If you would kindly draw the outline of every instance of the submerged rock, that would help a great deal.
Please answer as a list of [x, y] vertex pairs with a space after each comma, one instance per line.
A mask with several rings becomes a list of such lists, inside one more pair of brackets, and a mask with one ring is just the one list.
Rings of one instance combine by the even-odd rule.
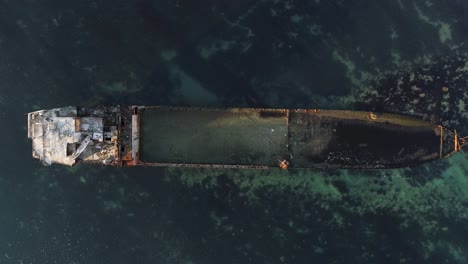
[[358, 108], [375, 111], [399, 113], [419, 117], [429, 121], [441, 124], [452, 130], [456, 129], [459, 133], [463, 135], [468, 133], [468, 114], [465, 106], [468, 105], [468, 92], [466, 88], [468, 85], [468, 54], [463, 54], [438, 59], [425, 64], [417, 65], [411, 69], [390, 74], [379, 80], [375, 81], [370, 85], [372, 89], [361, 91], [356, 106]]

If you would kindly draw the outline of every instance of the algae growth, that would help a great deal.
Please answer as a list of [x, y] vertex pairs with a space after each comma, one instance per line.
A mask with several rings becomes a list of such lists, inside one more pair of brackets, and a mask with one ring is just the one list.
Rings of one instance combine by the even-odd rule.
[[[230, 207], [240, 203], [249, 209], [243, 209], [251, 212], [250, 217], [237, 215], [229, 209], [214, 209], [213, 213], [226, 210], [231, 214], [217, 217], [216, 222], [222, 232], [239, 232], [254, 225], [251, 221], [265, 220], [275, 230], [268, 242], [280, 246], [295, 244], [294, 255], [303, 253], [313, 245], [314, 257], [324, 256], [338, 249], [342, 249], [353, 240], [349, 235], [361, 236], [360, 247], [355, 249], [361, 255], [358, 259], [362, 261], [377, 261], [378, 257], [373, 252], [371, 244], [375, 243], [382, 248], [378, 250], [392, 254], [388, 249], [395, 241], [390, 237], [392, 232], [399, 234], [407, 247], [417, 252], [423, 252], [423, 259], [437, 259], [441, 255], [458, 263], [467, 262], [467, 246], [448, 238], [451, 232], [461, 232], [458, 228], [468, 221], [466, 209], [468, 198], [465, 191], [468, 187], [466, 155], [461, 153], [447, 160], [447, 167], [436, 175], [431, 175], [432, 180], [421, 182], [411, 178], [411, 169], [365, 172], [346, 171], [326, 172], [305, 170], [285, 172], [278, 170], [250, 171], [191, 170], [171, 169], [165, 177], [171, 181], [179, 181], [190, 188], [192, 193], [209, 193]], [[390, 259], [411, 263], [416, 257], [403, 252], [396, 256], [392, 255]], [[302, 236], [318, 237], [315, 243], [309, 244], [304, 240], [296, 240]], [[424, 169], [431, 173], [431, 165], [427, 165]], [[247, 223], [237, 223], [240, 218]], [[333, 234], [324, 235], [328, 232], [336, 232]], [[268, 222], [265, 217], [271, 218]]]

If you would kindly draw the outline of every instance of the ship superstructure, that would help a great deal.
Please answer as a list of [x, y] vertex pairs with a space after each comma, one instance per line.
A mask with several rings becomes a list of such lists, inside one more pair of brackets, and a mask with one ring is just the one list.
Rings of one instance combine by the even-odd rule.
[[50, 165], [54, 163], [62, 164], [72, 166], [78, 161], [114, 165], [119, 165], [119, 131], [120, 107], [80, 108], [71, 106], [67, 107], [37, 111], [28, 114], [28, 137], [32, 139], [33, 157], [41, 160], [44, 165]]

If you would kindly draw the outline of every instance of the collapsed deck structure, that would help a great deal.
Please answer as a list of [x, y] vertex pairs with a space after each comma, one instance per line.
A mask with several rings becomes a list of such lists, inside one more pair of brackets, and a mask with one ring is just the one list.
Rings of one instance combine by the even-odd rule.
[[115, 166], [156, 166], [240, 168], [263, 168], [278, 167], [282, 168], [357, 169], [374, 169], [404, 167], [446, 157], [460, 150], [465, 141], [453, 132], [439, 125], [414, 118], [395, 114], [354, 111], [307, 109], [210, 108], [149, 106], [117, 106], [79, 107], [71, 106], [47, 110], [36, 111], [28, 114], [28, 137], [32, 139], [33, 157], [41, 160], [44, 165], [56, 163], [71, 166], [79, 162]]

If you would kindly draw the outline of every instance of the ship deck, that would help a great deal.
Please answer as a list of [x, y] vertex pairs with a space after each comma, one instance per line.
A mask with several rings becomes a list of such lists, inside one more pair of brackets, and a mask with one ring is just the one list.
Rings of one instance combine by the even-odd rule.
[[417, 164], [429, 160], [437, 159], [452, 151], [453, 137], [451, 132], [440, 126], [406, 116], [353, 111], [317, 110], [257, 109], [247, 108], [219, 109], [156, 107], [140, 107], [139, 164], [161, 166], [171, 165], [176, 166], [204, 166], [277, 167], [279, 160], [288, 160], [290, 168], [359, 168], [366, 169], [399, 167]]

